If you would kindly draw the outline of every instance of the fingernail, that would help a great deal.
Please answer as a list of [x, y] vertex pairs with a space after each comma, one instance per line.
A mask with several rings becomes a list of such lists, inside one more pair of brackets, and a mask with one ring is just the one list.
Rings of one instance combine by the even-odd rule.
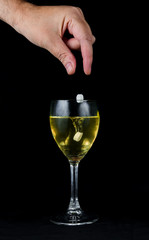
[[72, 64], [71, 63], [67, 63], [66, 66], [65, 66], [68, 74], [71, 74], [73, 70]]

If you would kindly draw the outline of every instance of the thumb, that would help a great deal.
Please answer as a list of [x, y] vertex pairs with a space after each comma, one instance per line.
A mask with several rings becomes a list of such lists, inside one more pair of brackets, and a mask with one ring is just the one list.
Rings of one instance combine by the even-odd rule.
[[63, 40], [59, 37], [60, 38], [56, 37], [56, 39], [55, 44], [54, 42], [55, 48], [51, 52], [56, 58], [60, 60], [66, 69], [67, 73], [70, 75], [75, 73], [76, 65], [76, 60], [74, 56], [70, 50], [66, 45]]

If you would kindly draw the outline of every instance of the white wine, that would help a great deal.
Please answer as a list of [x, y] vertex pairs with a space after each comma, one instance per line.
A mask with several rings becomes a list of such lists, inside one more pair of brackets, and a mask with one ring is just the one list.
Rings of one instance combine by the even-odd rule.
[[97, 135], [99, 126], [100, 118], [99, 114], [98, 112], [97, 116], [82, 116], [84, 117], [76, 116], [72, 117], [58, 116], [50, 116], [50, 124], [52, 133], [55, 140], [61, 150], [68, 159], [70, 161], [80, 161], [86, 154], [91, 147]]

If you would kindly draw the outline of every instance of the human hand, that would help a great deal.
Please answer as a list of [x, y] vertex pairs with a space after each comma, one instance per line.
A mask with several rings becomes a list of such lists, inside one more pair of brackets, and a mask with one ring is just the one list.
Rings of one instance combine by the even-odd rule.
[[[36, 6], [26, 2], [24, 2], [18, 13], [17, 21], [15, 21], [14, 27], [17, 31], [23, 35], [29, 40], [36, 45], [46, 49], [62, 62], [67, 71], [70, 75], [75, 73], [76, 65], [76, 59], [71, 50], [76, 50], [80, 49], [82, 54], [83, 62], [83, 66], [85, 74], [89, 75], [91, 72], [91, 67], [93, 59], [93, 50], [92, 46], [95, 41], [95, 37], [93, 36], [90, 28], [84, 17], [82, 12], [80, 8], [69, 6]], [[73, 38], [67, 39], [63, 36], [67, 29]]]

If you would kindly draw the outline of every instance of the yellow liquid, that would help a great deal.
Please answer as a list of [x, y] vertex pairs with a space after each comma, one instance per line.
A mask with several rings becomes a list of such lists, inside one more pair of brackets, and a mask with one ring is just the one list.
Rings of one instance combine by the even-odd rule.
[[50, 116], [50, 124], [52, 133], [55, 140], [61, 150], [68, 159], [70, 161], [80, 161], [86, 154], [91, 147], [97, 135], [99, 126], [100, 119], [99, 112], [97, 116], [79, 117], [80, 116], [74, 117], [68, 117], [54, 116]]

